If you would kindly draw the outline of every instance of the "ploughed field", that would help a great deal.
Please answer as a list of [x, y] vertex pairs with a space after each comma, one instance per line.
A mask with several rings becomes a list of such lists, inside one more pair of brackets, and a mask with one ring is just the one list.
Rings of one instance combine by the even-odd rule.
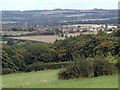
[[15, 37], [10, 37], [16, 39], [27, 40], [38, 41], [43, 42], [52, 43], [56, 41], [57, 40], [63, 40], [65, 38], [55, 35], [42, 35], [38, 36], [29, 36]]
[[77, 79], [63, 80], [59, 80], [57, 76], [57, 74], [60, 70], [61, 69], [57, 69], [55, 70], [51, 70], [41, 71], [26, 73], [20, 73], [5, 75], [3, 75], [2, 80], [2, 84], [3, 88], [117, 88], [118, 86], [118, 77], [117, 75], [109, 76], [103, 76], [91, 78], [81, 78]]
[[[51, 43], [55, 42], [57, 40], [62, 40], [66, 38], [62, 37], [61, 37], [57, 35], [41, 35], [37, 36], [27, 36], [13, 37], [9, 37], [15, 39], [27, 40], [38, 41], [42, 42]], [[65, 35], [67, 35], [67, 37], [73, 36], [77, 36], [81, 34], [81, 33], [69, 33]], [[86, 33], [82, 33], [83, 34], [97, 34], [97, 32], [89, 32], [91, 33], [87, 32]]]

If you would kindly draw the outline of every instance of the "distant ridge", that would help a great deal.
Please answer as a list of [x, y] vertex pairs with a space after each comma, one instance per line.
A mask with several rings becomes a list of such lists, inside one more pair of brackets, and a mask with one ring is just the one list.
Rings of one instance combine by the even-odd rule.
[[7, 12], [19, 12], [23, 11], [24, 12], [35, 12], [48, 11], [67, 11], [65, 10], [71, 11], [75, 11], [73, 10], [77, 11], [75, 10], [80, 11], [85, 11], [83, 10], [93, 11], [100, 11], [113, 10], [119, 10], [117, 9], [100, 9], [96, 8], [92, 9], [65, 9], [58, 8], [54, 9], [49, 9], [35, 10], [2, 10], [0, 11]]
[[56, 8], [58, 9], [48, 10], [26, 10], [22, 11], [18, 10], [4, 10], [2, 11], [2, 15], [3, 25], [24, 25], [25, 23], [25, 22], [29, 25], [64, 25], [81, 24], [117, 24], [118, 10], [116, 9], [96, 9], [98, 8], [90, 9], [66, 9]]

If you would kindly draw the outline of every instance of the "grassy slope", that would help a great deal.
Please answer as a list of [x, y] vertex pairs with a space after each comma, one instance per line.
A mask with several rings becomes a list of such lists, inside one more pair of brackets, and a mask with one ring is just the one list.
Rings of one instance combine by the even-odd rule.
[[57, 77], [57, 72], [60, 70], [49, 70], [47, 71], [42, 71], [26, 73], [21, 73], [5, 75], [3, 77], [3, 87], [24, 88], [29, 88], [27, 87], [32, 88], [117, 88], [118, 86], [118, 79], [117, 75], [111, 76], [104, 76], [92, 78], [86, 78], [78, 79], [62, 80], [58, 80]]

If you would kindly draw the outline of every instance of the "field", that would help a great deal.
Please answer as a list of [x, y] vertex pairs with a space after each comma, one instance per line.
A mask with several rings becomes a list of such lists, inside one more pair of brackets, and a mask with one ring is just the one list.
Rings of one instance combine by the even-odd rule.
[[76, 24], [74, 25], [65, 25], [64, 27], [68, 26], [66, 27], [76, 26], [89, 27], [101, 27], [103, 25], [101, 24], [102, 25], [94, 24]]
[[79, 17], [87, 15], [85, 14], [80, 14], [74, 15], [75, 14], [71, 15], [67, 15], [64, 17]]
[[[99, 24], [76, 24], [74, 25], [66, 25], [63, 27], [69, 27], [76, 26], [89, 27], [97, 27], [95, 28], [103, 26], [105, 25], [101, 24], [97, 25]], [[108, 28], [112, 28], [112, 27], [116, 28], [117, 26], [112, 25], [108, 25]]]
[[[46, 35], [32, 36], [21, 36], [19, 37], [16, 35], [24, 35], [32, 33], [36, 33], [38, 31], [31, 31], [33, 32], [27, 31], [1, 31], [0, 34], [3, 35], [9, 35], [16, 36], [18, 37], [9, 37], [15, 39], [27, 40], [38, 41], [42, 42], [51, 43], [55, 42], [57, 40], [62, 40], [66, 38], [62, 37], [61, 37], [57, 35]], [[77, 36], [81, 34], [80, 32], [76, 33], [67, 33], [67, 37], [73, 36]], [[97, 34], [97, 32], [82, 32], [82, 34]], [[91, 26], [91, 24], [84, 24], [86, 25], [82, 24], [84, 26]], [[94, 24], [93, 26], [95, 27], [96, 25], [96, 27], [99, 25]], [[78, 26], [81, 25], [80, 23]], [[107, 32], [110, 33], [112, 32]], [[77, 26], [76, 24], [75, 26]], [[5, 41], [4, 43], [6, 43]]]
[[[28, 36], [14, 37], [9, 37], [15, 39], [27, 40], [38, 41], [42, 42], [51, 43], [55, 42], [57, 40], [63, 40], [66, 38], [55, 35], [40, 35], [38, 36]], [[81, 33], [67, 33], [67, 35], [66, 33], [67, 37], [73, 36], [77, 36], [80, 35]], [[85, 32], [83, 33], [82, 34], [97, 34], [97, 32]], [[106, 33], [110, 33], [112, 32], [108, 32]]]
[[38, 41], [43, 42], [52, 43], [56, 40], [60, 40], [65, 38], [61, 37], [60, 37], [56, 35], [42, 35], [38, 36], [30, 36], [16, 37], [10, 37], [16, 39], [27, 40]]
[[[79, 22], [73, 22], [75, 21], [79, 21], [83, 20], [83, 23], [82, 21], [81, 24], [94, 24], [92, 23], [98, 24], [107, 24], [105, 23], [112, 24], [117, 24], [118, 11], [117, 9], [115, 10], [109, 10], [103, 9], [97, 10], [91, 9], [91, 10], [86, 9], [82, 10], [74, 9], [57, 9], [53, 10], [35, 10], [21, 11], [23, 12], [19, 11], [6, 11], [8, 12], [3, 11], [3, 15], [2, 16], [3, 20], [3, 24], [6, 25], [16, 25], [17, 22], [17, 25], [23, 25], [23, 22], [27, 22], [30, 25], [39, 25], [37, 24], [42, 25], [65, 25], [70, 23], [63, 23], [65, 22], [63, 21], [69, 22], [67, 21], [72, 21], [71, 23], [74, 24], [79, 24]], [[88, 21], [84, 21], [85, 20], [83, 19], [90, 20]], [[96, 19], [99, 22], [97, 23], [96, 23]], [[11, 18], [11, 14], [12, 12], [12, 16]], [[93, 20], [94, 18], [94, 22]], [[62, 23], [59, 23], [60, 22]]]
[[[41, 35], [39, 36], [28, 36], [14, 37], [9, 37], [15, 39], [27, 40], [38, 41], [43, 42], [52, 43], [56, 41], [54, 40], [62, 40], [66, 38], [55, 35]], [[81, 34], [79, 33], [68, 33], [67, 35], [68, 37], [72, 36], [76, 36]], [[81, 33], [84, 34], [97, 34], [97, 32], [89, 32], [91, 33], [87, 32], [85, 33]]]
[[26, 35], [27, 34], [37, 32], [35, 31], [31, 31], [33, 32], [27, 31], [3, 31], [1, 32], [0, 33], [2, 35], [14, 35], [12, 36], [21, 35]]
[[[68, 33], [67, 35], [68, 37], [72, 36], [76, 36], [80, 35], [81, 33]], [[97, 32], [85, 32], [83, 33], [82, 34], [97, 34]]]
[[5, 75], [2, 78], [2, 82], [3, 88], [117, 88], [118, 86], [118, 77], [117, 75], [109, 76], [104, 76], [92, 78], [84, 78], [78, 79], [62, 80], [58, 80], [57, 77], [57, 72], [60, 70], [58, 69], [56, 70], [52, 70], [42, 71], [26, 73], [21, 73]]

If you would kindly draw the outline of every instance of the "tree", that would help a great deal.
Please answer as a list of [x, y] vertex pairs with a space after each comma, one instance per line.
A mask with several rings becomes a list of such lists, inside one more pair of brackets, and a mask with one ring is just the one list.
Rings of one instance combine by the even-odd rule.
[[104, 31], [100, 30], [101, 31], [98, 31], [97, 35], [100, 36], [104, 36], [108, 34]]
[[102, 41], [104, 42], [100, 42], [100, 44], [95, 47], [94, 50], [95, 50], [97, 54], [106, 54], [108, 52], [112, 51], [112, 50], [114, 46], [114, 45], [113, 41]]
[[38, 43], [36, 44], [31, 44], [28, 48], [27, 46], [27, 50], [25, 56], [26, 56], [25, 59], [27, 64], [31, 64], [38, 61], [43, 62], [50, 62], [52, 60], [52, 56], [49, 45], [44, 43]]
[[112, 36], [116, 37], [120, 37], [120, 30], [116, 30], [118, 31], [113, 31]]
[[25, 64], [23, 57], [24, 59], [23, 54], [23, 52], [19, 50], [18, 50], [13, 46], [4, 46], [3, 49], [2, 60], [3, 68], [9, 68], [13, 70], [14, 71], [24, 70], [26, 63]]

